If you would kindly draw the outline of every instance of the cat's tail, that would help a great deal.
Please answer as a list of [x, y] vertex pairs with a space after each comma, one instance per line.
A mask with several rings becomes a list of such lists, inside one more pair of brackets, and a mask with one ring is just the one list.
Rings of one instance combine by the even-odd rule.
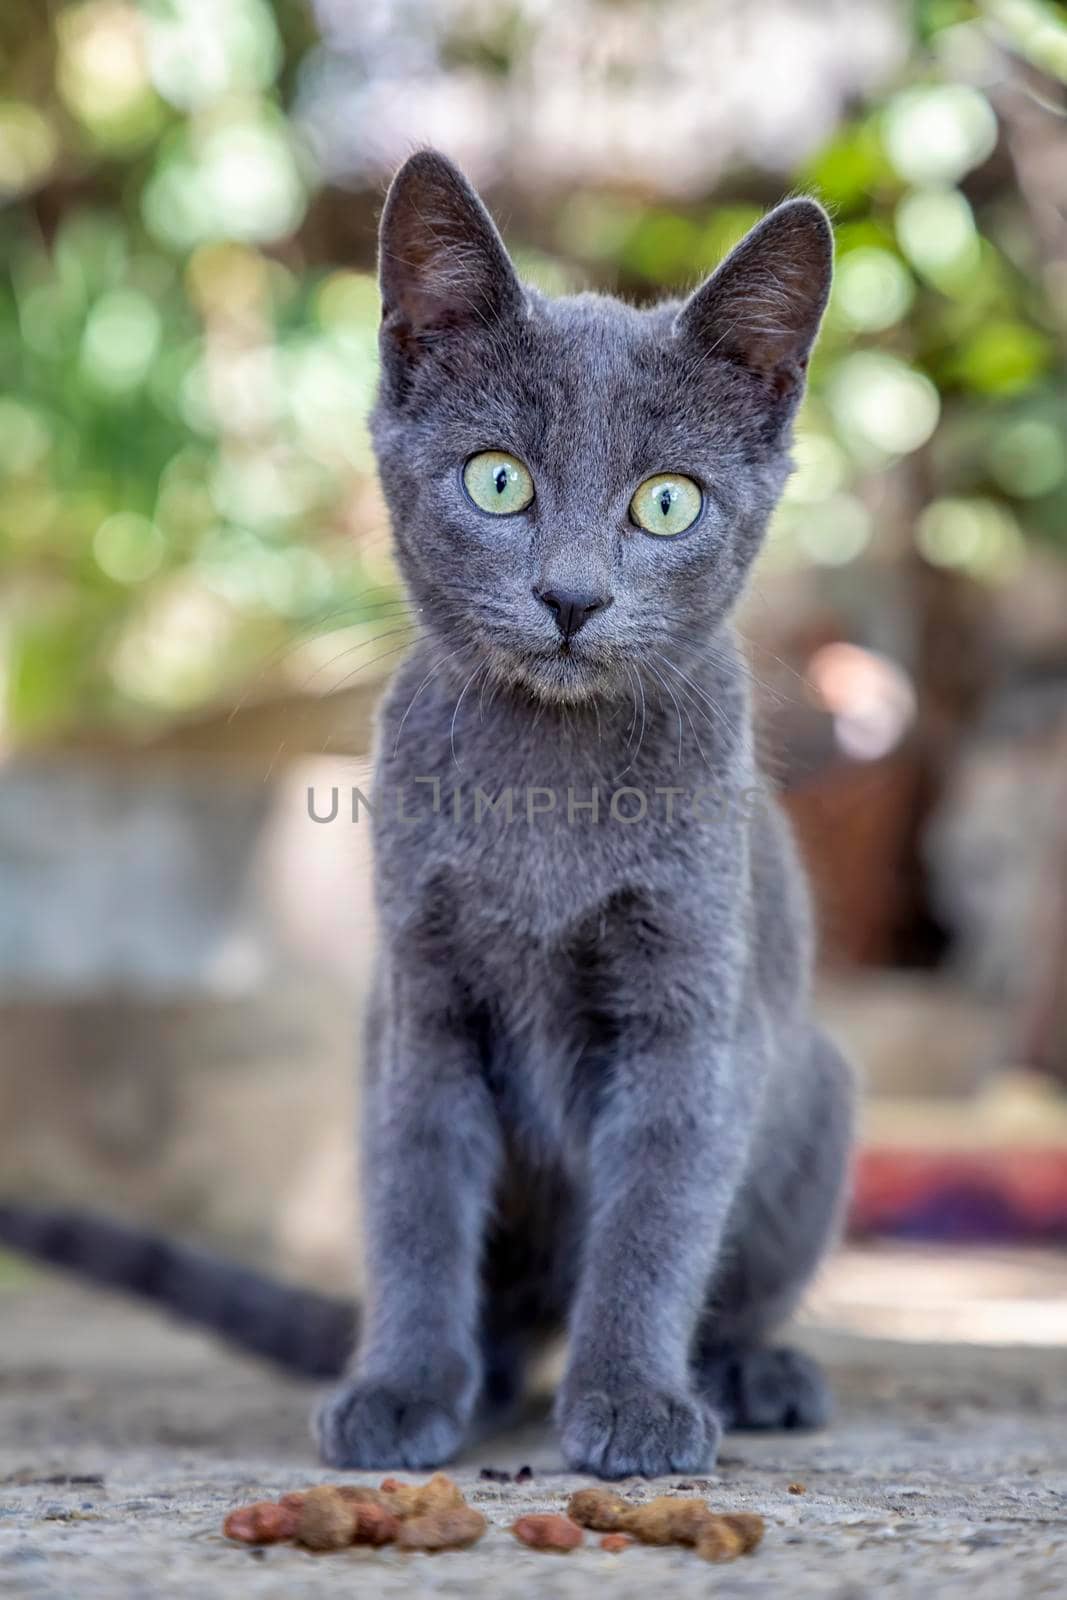
[[308, 1378], [332, 1378], [343, 1372], [356, 1339], [357, 1307], [307, 1289], [285, 1284], [191, 1246], [87, 1212], [38, 1208], [0, 1201], [0, 1245], [93, 1282], [153, 1302], [186, 1321], [216, 1333], [228, 1343]]

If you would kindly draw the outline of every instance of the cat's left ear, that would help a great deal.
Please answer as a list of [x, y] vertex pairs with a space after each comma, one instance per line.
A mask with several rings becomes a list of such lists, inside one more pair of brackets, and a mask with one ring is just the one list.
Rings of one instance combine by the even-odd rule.
[[833, 240], [829, 220], [823, 208], [812, 199], [800, 198], [782, 203], [755, 225], [703, 285], [685, 302], [675, 321], [675, 335], [697, 346], [702, 354], [729, 361], [748, 370], [766, 382], [773, 397], [784, 399], [799, 392], [829, 293], [833, 260]]
[[382, 214], [379, 241], [379, 275], [382, 300], [383, 334], [397, 349], [413, 355], [443, 333], [491, 324], [500, 318], [521, 311], [525, 304], [521, 286], [496, 227], [479, 197], [458, 168], [437, 151], [423, 150], [412, 156], [399, 170], [391, 185]]

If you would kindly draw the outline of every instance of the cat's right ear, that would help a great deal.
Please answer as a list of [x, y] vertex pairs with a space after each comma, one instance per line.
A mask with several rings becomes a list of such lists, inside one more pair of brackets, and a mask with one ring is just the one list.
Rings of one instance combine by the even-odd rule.
[[379, 275], [382, 303], [382, 327], [387, 349], [403, 362], [414, 361], [442, 336], [467, 328], [490, 326], [502, 318], [522, 313], [525, 304], [522, 289], [502, 240], [486, 208], [463, 174], [444, 156], [430, 149], [413, 154], [394, 177], [383, 209], [379, 238]]
[[674, 329], [702, 355], [733, 363], [759, 378], [773, 403], [789, 407], [797, 401], [803, 386], [808, 359], [829, 294], [833, 262], [833, 237], [829, 219], [821, 206], [811, 198], [798, 197], [780, 204], [751, 229], [709, 278], [681, 308]]

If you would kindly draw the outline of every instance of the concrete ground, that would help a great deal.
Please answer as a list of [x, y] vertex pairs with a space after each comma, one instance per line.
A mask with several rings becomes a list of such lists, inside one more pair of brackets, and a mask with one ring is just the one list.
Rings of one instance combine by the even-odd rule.
[[[769, 1523], [765, 1543], [755, 1555], [725, 1567], [709, 1567], [686, 1550], [635, 1548], [615, 1557], [601, 1552], [594, 1536], [567, 1558], [521, 1549], [506, 1530], [519, 1510], [559, 1509], [579, 1479], [564, 1473], [542, 1408], [507, 1436], [477, 1445], [454, 1472], [494, 1526], [472, 1551], [433, 1556], [357, 1551], [318, 1558], [284, 1546], [252, 1553], [221, 1538], [221, 1519], [233, 1505], [330, 1477], [316, 1465], [307, 1429], [308, 1390], [114, 1300], [29, 1276], [0, 1291], [0, 1594], [37, 1600], [154, 1597], [392, 1596], [581, 1597], [594, 1587], [608, 1596], [818, 1596], [841, 1600], [888, 1596], [1032, 1597], [1067, 1593], [1067, 1348], [900, 1343], [816, 1329], [803, 1339], [831, 1365], [839, 1397], [839, 1418], [820, 1435], [729, 1436], [717, 1469], [697, 1486], [715, 1508], [760, 1510]], [[480, 1467], [513, 1469], [529, 1463], [533, 1480], [518, 1486], [479, 1479]], [[670, 1487], [680, 1480], [622, 1486], [636, 1498]]]

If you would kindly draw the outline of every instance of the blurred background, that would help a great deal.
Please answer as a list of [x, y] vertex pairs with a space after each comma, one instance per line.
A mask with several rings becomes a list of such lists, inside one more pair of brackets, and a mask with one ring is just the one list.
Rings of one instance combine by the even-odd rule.
[[823, 935], [824, 1016], [862, 1066], [867, 1092], [848, 1255], [823, 1283], [819, 1315], [907, 1337], [1067, 1338], [1067, 1083], [1067, 12], [1043, 0], [566, 0], [47, 0], [3, 0], [0, 33], [0, 1176], [4, 1191], [87, 1203], [159, 1222], [332, 1286], [352, 1281], [356, 1025], [373, 937], [365, 827], [347, 820], [346, 794], [365, 779], [369, 721], [381, 685], [415, 634], [395, 581], [365, 423], [376, 380], [375, 224], [388, 174], [418, 143], [437, 143], [465, 167], [490, 201], [523, 272], [548, 291], [603, 287], [641, 302], [692, 287], [769, 204], [797, 189], [819, 194], [837, 222], [838, 274], [798, 433], [797, 466], [741, 618], [758, 684], [763, 745], [812, 867]]

